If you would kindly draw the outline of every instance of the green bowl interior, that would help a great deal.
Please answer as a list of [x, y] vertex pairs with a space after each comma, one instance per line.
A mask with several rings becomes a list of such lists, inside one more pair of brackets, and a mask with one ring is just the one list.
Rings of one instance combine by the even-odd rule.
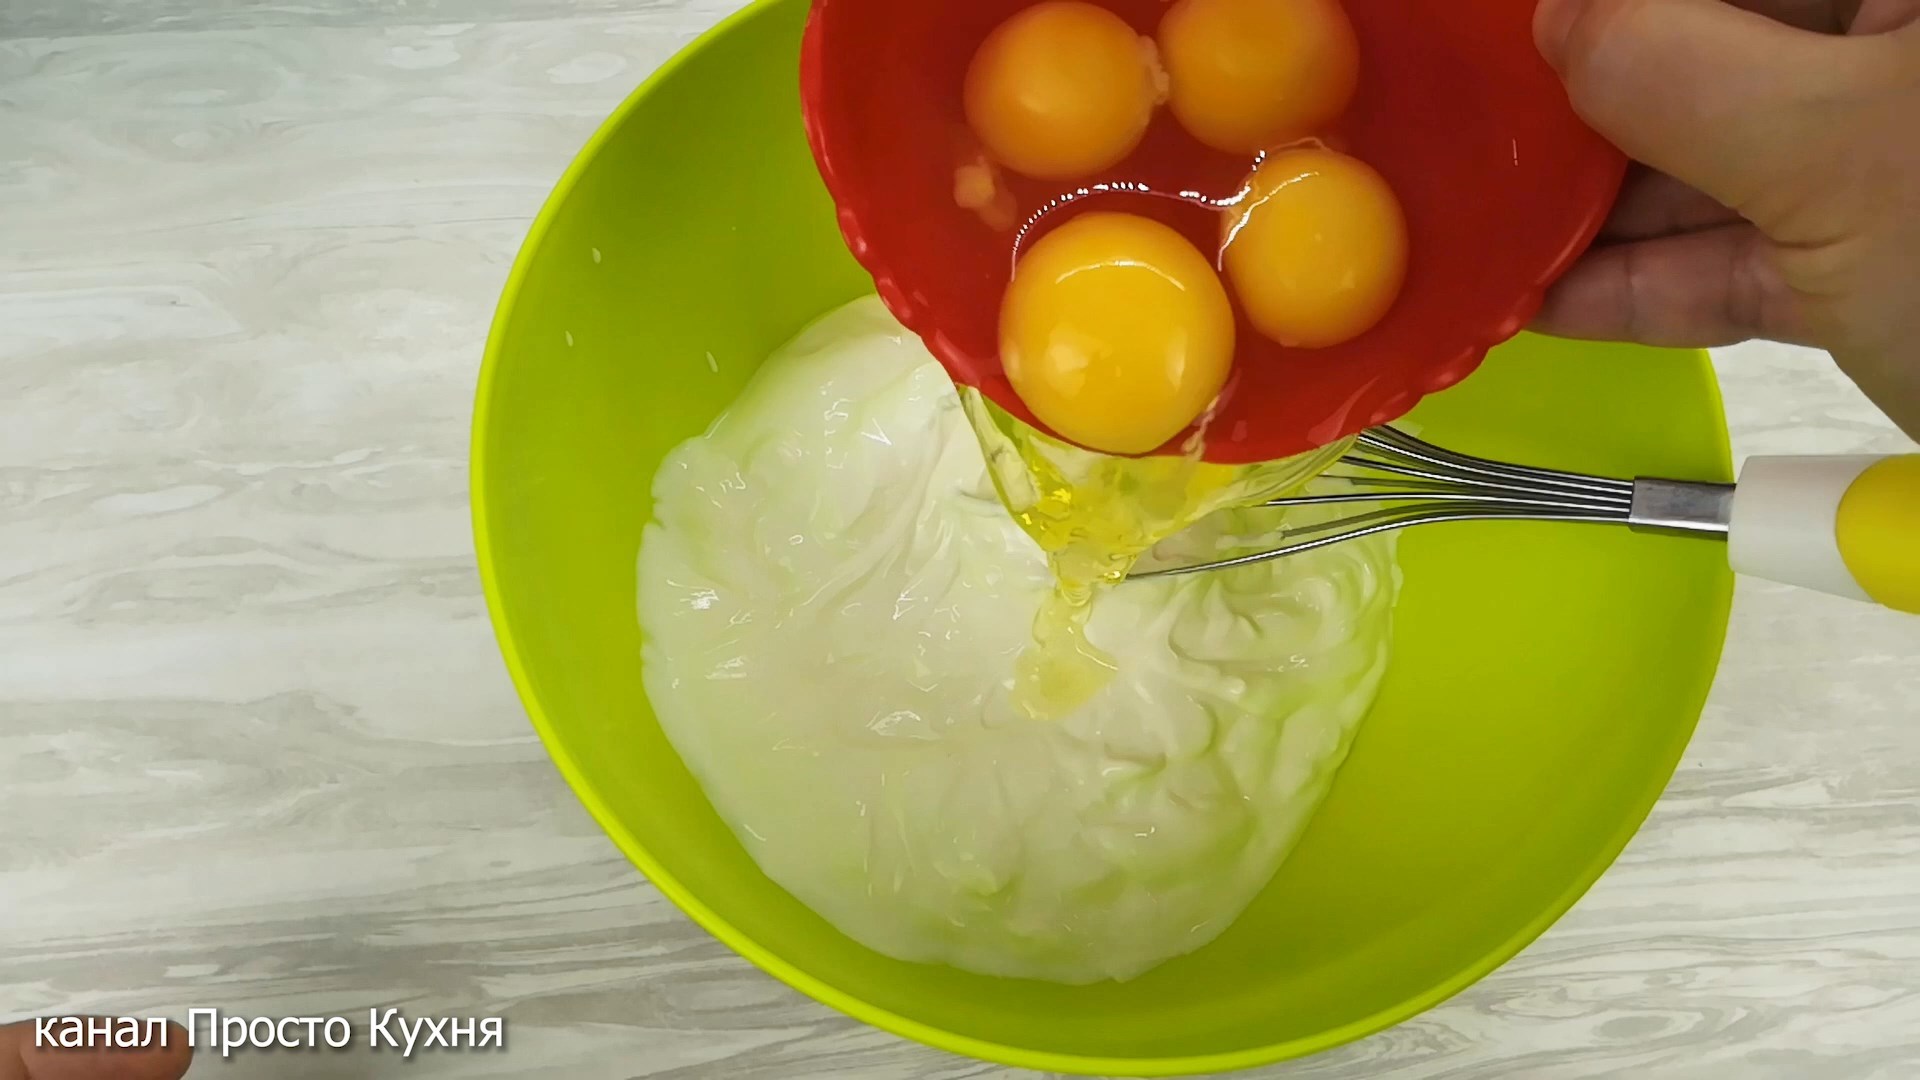
[[[772, 0], [746, 10], [665, 68], [593, 139], [535, 227], [501, 308], [480, 389], [474, 447], [475, 515], [483, 576], [508, 662], [538, 729], [574, 789], [635, 863], [708, 929], [785, 981], [875, 1024], [958, 1051], [1031, 1067], [1145, 1073], [1215, 1070], [1301, 1055], [1377, 1030], [1439, 1001], [1511, 956], [1569, 906], [1624, 846], [1671, 775], [1708, 691], [1725, 625], [1731, 579], [1718, 544], [1585, 525], [1451, 525], [1407, 534], [1392, 674], [1326, 804], [1270, 888], [1218, 943], [1126, 984], [1075, 988], [982, 977], [890, 960], [852, 943], [764, 878], [719, 820], [657, 727], [642, 688], [634, 564], [655, 467], [668, 448], [706, 428], [764, 356], [813, 318], [872, 287], [845, 251], [801, 135], [794, 65], [805, 0]], [[1716, 387], [1702, 355], [1521, 338], [1498, 350], [1476, 377], [1424, 404], [1415, 416], [1430, 437], [1468, 451], [1570, 469], [1724, 480], [1731, 469]]]

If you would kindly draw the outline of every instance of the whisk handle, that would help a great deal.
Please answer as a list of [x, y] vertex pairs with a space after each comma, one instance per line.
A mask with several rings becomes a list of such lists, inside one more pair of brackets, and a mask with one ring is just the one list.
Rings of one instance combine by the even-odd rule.
[[1880, 604], [1898, 611], [1920, 613], [1920, 454], [1889, 456], [1762, 457], [1749, 459], [1741, 471], [1734, 495], [1728, 539], [1730, 562], [1735, 572]]

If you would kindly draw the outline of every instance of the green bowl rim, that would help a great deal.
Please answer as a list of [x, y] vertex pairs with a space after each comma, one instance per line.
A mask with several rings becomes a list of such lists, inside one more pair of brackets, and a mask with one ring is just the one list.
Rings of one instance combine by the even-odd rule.
[[[781, 5], [803, 0], [754, 0], [689, 43], [642, 81], [595, 131], [572, 160], [536, 216], [509, 273], [490, 330], [477, 384], [470, 452], [470, 499], [478, 570], [493, 627], [507, 668], [534, 728], [569, 786], [616, 845], [659, 891], [710, 934], [762, 970], [813, 999], [878, 1028], [941, 1050], [1014, 1067], [1079, 1074], [1161, 1077], [1237, 1071], [1307, 1057], [1383, 1031], [1435, 1007], [1502, 966], [1559, 920], [1614, 862], [1640, 828], [1667, 785], [1690, 738], [1720, 659], [1731, 609], [1731, 588], [1721, 588], [1715, 619], [1719, 625], [1685, 740], [1679, 740], [1662, 782], [1651, 790], [1577, 880], [1539, 915], [1498, 946], [1427, 991], [1360, 1020], [1313, 1035], [1253, 1048], [1187, 1057], [1157, 1058], [1105, 1057], [1032, 1050], [953, 1033], [870, 1004], [807, 973], [750, 937], [703, 903], [661, 866], [587, 783], [541, 703], [502, 608], [488, 518], [487, 482], [491, 472], [486, 448], [496, 380], [504, 358], [506, 329], [548, 231], [582, 176], [640, 103], [701, 51], [735, 28]], [[1724, 402], [1706, 350], [1683, 353], [1702, 369], [1713, 411], [1724, 418]], [[1718, 425], [1717, 465], [1731, 476], [1731, 448], [1724, 421]]]

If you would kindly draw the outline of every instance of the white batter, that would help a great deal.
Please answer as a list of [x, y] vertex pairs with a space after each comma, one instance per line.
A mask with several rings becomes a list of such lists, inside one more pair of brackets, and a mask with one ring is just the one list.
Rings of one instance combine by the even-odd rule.
[[767, 875], [851, 937], [887, 955], [986, 973], [1075, 983], [1129, 978], [1214, 940], [1268, 882], [1324, 794], [1384, 671], [1396, 574], [1389, 541], [1362, 541], [1245, 570], [1123, 585], [1098, 601], [1088, 636], [1118, 659], [1119, 675], [1084, 708], [1054, 723], [1020, 718], [1007, 700], [1015, 662], [1049, 582], [1042, 555], [997, 502], [952, 384], [922, 346], [871, 297], [828, 315], [769, 360], [728, 414], [667, 457], [654, 481], [655, 520], [645, 532], [639, 568], [646, 687], [662, 726], [722, 816]]

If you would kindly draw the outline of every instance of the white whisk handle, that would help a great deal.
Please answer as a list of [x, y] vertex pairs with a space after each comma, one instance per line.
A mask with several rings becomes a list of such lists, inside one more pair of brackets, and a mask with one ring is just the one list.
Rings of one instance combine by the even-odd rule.
[[1920, 611], [1920, 455], [1900, 456], [1755, 457], [1748, 460], [1741, 470], [1734, 494], [1728, 538], [1730, 566], [1738, 573], [1909, 611]]

